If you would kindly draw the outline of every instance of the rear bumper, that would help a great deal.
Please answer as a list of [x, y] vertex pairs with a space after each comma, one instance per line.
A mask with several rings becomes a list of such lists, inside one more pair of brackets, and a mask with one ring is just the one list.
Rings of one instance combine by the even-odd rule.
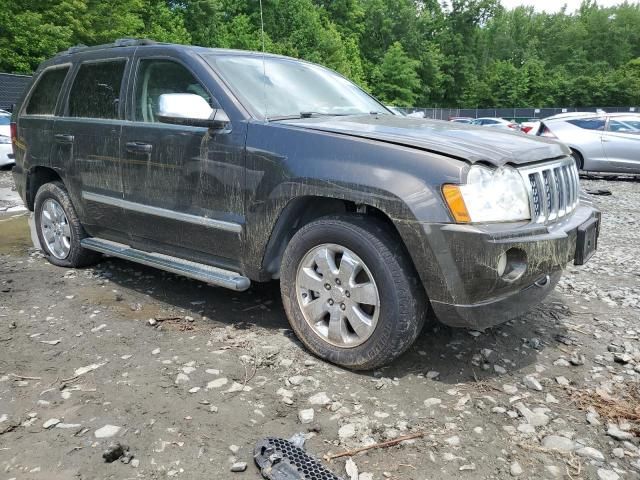
[[[593, 219], [600, 220], [600, 212], [587, 203], [581, 203], [569, 217], [552, 225], [486, 225], [472, 226], [445, 224], [437, 225], [429, 224], [427, 231], [442, 277], [438, 283], [443, 284], [445, 293], [439, 298], [430, 295], [431, 304], [438, 319], [449, 326], [474, 328], [480, 330], [502, 323], [525, 313], [545, 298], [554, 288], [567, 264], [575, 260], [578, 228]], [[505, 272], [500, 276], [498, 264], [501, 255], [505, 255], [508, 260]]]

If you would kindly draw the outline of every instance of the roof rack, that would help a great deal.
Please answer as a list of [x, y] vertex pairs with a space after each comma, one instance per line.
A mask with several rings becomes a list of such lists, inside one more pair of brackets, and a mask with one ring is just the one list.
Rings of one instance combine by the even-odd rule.
[[69, 49], [58, 54], [59, 55], [65, 55], [85, 51], [91, 51], [112, 48], [136, 46], [151, 45], [159, 44], [155, 41], [150, 39], [122, 38], [116, 40], [112, 43], [93, 46], [87, 46], [82, 44], [70, 47]]

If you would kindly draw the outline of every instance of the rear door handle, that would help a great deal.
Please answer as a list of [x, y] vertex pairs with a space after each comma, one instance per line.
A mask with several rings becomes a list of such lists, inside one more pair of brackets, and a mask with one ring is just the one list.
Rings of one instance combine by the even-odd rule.
[[126, 151], [134, 153], [147, 153], [147, 154], [151, 153], [153, 148], [152, 144], [141, 142], [126, 142]]
[[74, 136], [69, 134], [55, 134], [54, 137], [57, 143], [64, 144], [72, 144], [74, 141]]

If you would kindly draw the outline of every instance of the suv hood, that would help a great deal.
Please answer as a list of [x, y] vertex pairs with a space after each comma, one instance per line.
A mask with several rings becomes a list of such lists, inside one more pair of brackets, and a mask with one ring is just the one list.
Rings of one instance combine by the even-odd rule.
[[567, 147], [551, 139], [527, 136], [523, 134], [496, 129], [464, 125], [445, 121], [387, 115], [372, 115], [320, 117], [288, 120], [279, 122], [301, 128], [316, 130], [392, 143], [437, 153], [471, 162], [486, 161], [498, 167], [508, 163], [516, 165], [562, 157], [570, 153]]

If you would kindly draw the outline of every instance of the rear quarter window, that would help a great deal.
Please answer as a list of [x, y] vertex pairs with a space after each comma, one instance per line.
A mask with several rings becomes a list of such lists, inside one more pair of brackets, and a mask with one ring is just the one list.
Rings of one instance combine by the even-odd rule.
[[25, 112], [28, 115], [54, 115], [56, 104], [65, 78], [69, 70], [69, 67], [62, 67], [53, 69], [45, 70], [37, 81], [36, 87], [30, 97]]
[[567, 122], [580, 128], [588, 130], [604, 130], [605, 124], [605, 119], [575, 119], [573, 120], [568, 120]]
[[72, 117], [86, 117], [91, 118], [114, 119], [118, 118], [121, 86], [126, 63], [124, 60], [107, 61], [82, 64], [78, 71], [69, 94], [69, 104], [68, 115]]

